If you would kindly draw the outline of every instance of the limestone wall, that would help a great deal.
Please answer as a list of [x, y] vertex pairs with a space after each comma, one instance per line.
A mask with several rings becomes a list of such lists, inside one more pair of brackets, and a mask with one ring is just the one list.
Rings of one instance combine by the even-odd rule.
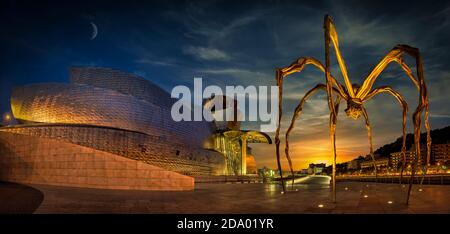
[[116, 189], [159, 190], [194, 190], [194, 179], [190, 177], [139, 161], [123, 157], [113, 154], [78, 145], [47, 138], [42, 138], [6, 132], [0, 132], [0, 180], [23, 183], [31, 183], [78, 187]]
[[20, 125], [9, 127], [0, 128], [1, 131], [37, 137], [55, 139], [66, 142], [79, 145], [141, 161], [158, 167], [188, 175], [200, 174], [211, 175], [223, 174], [225, 164], [225, 160], [224, 156], [217, 152], [203, 149], [185, 144], [175, 142], [170, 139], [149, 135], [142, 133], [118, 129], [84, 125], [52, 124], [34, 124], [30, 125]]

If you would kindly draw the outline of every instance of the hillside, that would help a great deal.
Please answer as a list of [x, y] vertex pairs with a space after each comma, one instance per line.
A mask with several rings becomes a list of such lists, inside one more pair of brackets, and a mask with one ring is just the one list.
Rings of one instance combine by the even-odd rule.
[[[402, 137], [398, 137], [393, 143], [387, 144], [377, 149], [374, 153], [379, 155], [383, 157], [388, 157], [391, 153], [401, 151], [402, 143]], [[435, 144], [450, 143], [450, 126], [447, 126], [447, 127], [439, 129], [432, 130], [431, 133], [432, 143]], [[408, 150], [414, 142], [413, 135], [414, 134], [408, 133], [406, 139], [406, 146]], [[421, 144], [426, 144], [426, 133], [422, 133], [421, 136]]]

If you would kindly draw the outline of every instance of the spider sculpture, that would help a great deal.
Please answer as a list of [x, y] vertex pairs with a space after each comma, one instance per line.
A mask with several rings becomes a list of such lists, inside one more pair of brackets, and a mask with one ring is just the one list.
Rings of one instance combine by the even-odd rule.
[[[414, 141], [416, 157], [413, 161], [406, 202], [408, 204], [413, 181], [420, 153], [420, 142], [421, 116], [424, 111], [425, 124], [427, 135], [427, 153], [426, 162], [422, 170], [425, 175], [430, 158], [430, 149], [431, 145], [430, 128], [428, 120], [428, 116], [429, 108], [427, 90], [424, 79], [423, 64], [419, 49], [411, 47], [407, 45], [397, 45], [377, 64], [367, 76], [361, 86], [351, 83], [348, 76], [347, 69], [339, 48], [338, 35], [332, 20], [330, 16], [326, 15], [324, 20], [325, 42], [325, 66], [320, 63], [317, 59], [309, 57], [301, 57], [289, 66], [284, 68], [280, 68], [276, 70], [276, 79], [279, 90], [279, 108], [278, 125], [275, 138], [277, 161], [284, 193], [286, 189], [281, 171], [279, 146], [280, 148], [280, 140], [279, 136], [282, 113], [282, 102], [283, 84], [284, 78], [293, 73], [302, 71], [306, 65], [312, 65], [317, 68], [325, 74], [325, 84], [319, 83], [305, 94], [296, 108], [290, 125], [286, 133], [285, 154], [294, 179], [291, 159], [289, 155], [289, 134], [293, 130], [296, 119], [300, 117], [304, 104], [313, 94], [319, 90], [325, 90], [327, 94], [328, 105], [330, 113], [329, 123], [331, 146], [333, 161], [332, 177], [333, 201], [336, 202], [336, 151], [335, 136], [338, 110], [340, 101], [343, 99], [347, 102], [346, 115], [355, 120], [362, 116], [365, 118], [365, 123], [368, 133], [370, 152], [374, 166], [375, 174], [377, 173], [377, 168], [373, 152], [372, 139], [372, 131], [367, 111], [364, 107], [364, 103], [380, 93], [387, 93], [392, 95], [399, 103], [402, 110], [403, 118], [402, 125], [403, 129], [402, 148], [402, 159], [400, 183], [401, 183], [403, 171], [405, 167], [406, 161], [405, 151], [406, 135], [406, 117], [408, 109], [407, 104], [401, 94], [388, 86], [372, 88], [377, 78], [384, 69], [392, 62], [398, 63], [416, 87], [419, 93], [419, 100], [418, 105], [412, 117], [414, 126]], [[338, 82], [330, 73], [330, 42], [332, 43], [342, 76], [345, 82], [344, 85]], [[416, 77], [410, 68], [402, 58], [406, 54], [416, 59]]]

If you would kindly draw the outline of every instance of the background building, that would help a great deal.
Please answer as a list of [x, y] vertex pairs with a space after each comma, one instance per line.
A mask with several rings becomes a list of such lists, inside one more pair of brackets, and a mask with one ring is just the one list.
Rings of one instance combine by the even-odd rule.
[[431, 159], [432, 163], [436, 164], [439, 163], [445, 163], [449, 161], [450, 161], [450, 143], [445, 143], [447, 144], [432, 144], [431, 149]]
[[324, 163], [320, 163], [318, 164], [309, 164], [308, 170], [308, 174], [319, 174], [323, 172], [326, 166], [326, 164]]
[[[389, 158], [379, 158], [375, 160], [375, 165], [376, 163], [377, 168], [381, 168], [388, 167], [389, 165]], [[363, 162], [361, 162], [360, 166], [364, 171], [364, 169], [373, 168], [374, 166], [374, 164], [372, 160], [367, 160]]]
[[[398, 152], [391, 153], [390, 160], [391, 165], [395, 168], [400, 168], [402, 163], [403, 158], [402, 151]], [[416, 159], [416, 154], [414, 144], [410, 147], [410, 149], [405, 152], [406, 164], [407, 166], [413, 164], [415, 159]], [[421, 165], [426, 162], [426, 158], [427, 156], [426, 151], [426, 147], [427, 146], [423, 145], [420, 147], [421, 151], [420, 155], [421, 154], [420, 158], [418, 158], [418, 165]]]
[[348, 166], [347, 164], [348, 170], [357, 170], [361, 169], [361, 163], [365, 161], [364, 157], [362, 156], [359, 157], [348, 162]]

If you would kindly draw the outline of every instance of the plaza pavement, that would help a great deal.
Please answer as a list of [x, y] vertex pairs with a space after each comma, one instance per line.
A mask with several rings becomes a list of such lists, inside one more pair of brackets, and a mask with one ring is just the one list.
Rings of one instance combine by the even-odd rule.
[[[240, 184], [198, 183], [193, 191], [170, 192], [91, 189], [42, 185], [21, 185], [17, 188], [8, 183], [0, 183], [0, 197], [9, 199], [8, 206], [0, 209], [0, 213], [63, 213], [214, 213], [329, 213], [333, 214], [356, 213], [450, 213], [450, 186], [440, 185], [414, 185], [412, 192], [409, 206], [405, 205], [407, 186], [402, 186], [398, 184], [382, 184], [355, 182], [339, 182], [337, 188], [337, 203], [332, 203], [331, 198], [331, 191], [328, 183], [329, 179], [314, 177], [299, 182], [292, 186], [288, 185], [289, 191], [282, 195], [280, 185], [276, 184], [248, 183]], [[9, 184], [9, 189], [4, 187]]]

